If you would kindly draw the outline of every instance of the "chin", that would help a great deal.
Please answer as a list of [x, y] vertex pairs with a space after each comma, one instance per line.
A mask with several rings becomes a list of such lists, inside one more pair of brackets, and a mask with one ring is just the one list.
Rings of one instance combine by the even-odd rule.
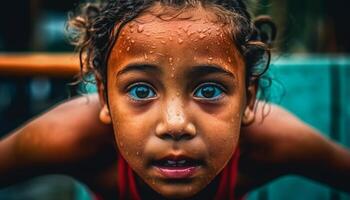
[[167, 199], [187, 199], [192, 197], [199, 193], [201, 189], [196, 186], [185, 184], [180, 184], [176, 185], [163, 185], [155, 190]]

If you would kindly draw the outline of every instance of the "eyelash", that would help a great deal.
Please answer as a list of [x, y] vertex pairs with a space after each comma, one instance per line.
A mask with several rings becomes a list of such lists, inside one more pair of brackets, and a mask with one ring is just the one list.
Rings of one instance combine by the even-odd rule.
[[[207, 102], [216, 102], [221, 100], [227, 92], [227, 90], [222, 84], [212, 81], [207, 81], [209, 82], [204, 82], [198, 85], [194, 90], [192, 94], [192, 96], [196, 99], [200, 101]], [[222, 93], [221, 92], [220, 96], [211, 98], [204, 98], [196, 97], [195, 95], [201, 88], [205, 86], [215, 86], [215, 87], [220, 89]]]
[[[207, 102], [216, 102], [222, 99], [225, 93], [227, 93], [227, 89], [221, 84], [213, 81], [209, 81], [205, 82], [198, 84], [198, 86], [193, 90], [192, 95], [195, 99], [200, 101]], [[138, 103], [146, 102], [153, 99], [157, 98], [157, 90], [150, 84], [146, 82], [138, 82], [131, 84], [126, 88], [126, 92], [127, 92], [130, 99], [131, 100], [135, 102], [140, 102]], [[207, 98], [197, 97], [195, 96], [196, 94], [203, 86], [214, 86], [216, 90], [219, 88], [221, 93], [220, 96], [212, 98]], [[138, 87], [136, 86], [140, 86], [147, 87], [153, 94], [154, 92], [154, 96], [146, 98], [134, 98], [130, 93], [133, 88]]]
[[[157, 92], [151, 84], [144, 82], [137, 82], [135, 83], [134, 83], [130, 85], [126, 88], [126, 92], [128, 93], [129, 99], [135, 102], [141, 103], [143, 102], [147, 102], [147, 101], [155, 99], [157, 96]], [[154, 92], [154, 96], [153, 96], [149, 98], [141, 99], [142, 98], [136, 99], [138, 98], [133, 98], [131, 94], [130, 93], [133, 88], [138, 87], [136, 86], [148, 87], [148, 89], [150, 89], [153, 94]]]

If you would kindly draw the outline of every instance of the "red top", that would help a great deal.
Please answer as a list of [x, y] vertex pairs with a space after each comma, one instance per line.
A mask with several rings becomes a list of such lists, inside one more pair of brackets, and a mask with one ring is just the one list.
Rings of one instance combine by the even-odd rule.
[[[218, 176], [220, 176], [218, 189], [214, 198], [214, 200], [234, 200], [234, 193], [237, 180], [238, 167], [239, 151], [237, 150], [231, 159], [223, 170]], [[120, 154], [118, 152], [118, 187], [119, 199], [128, 200], [142, 200], [137, 190], [134, 173], [130, 167]], [[96, 200], [103, 200], [100, 198], [96, 197]]]

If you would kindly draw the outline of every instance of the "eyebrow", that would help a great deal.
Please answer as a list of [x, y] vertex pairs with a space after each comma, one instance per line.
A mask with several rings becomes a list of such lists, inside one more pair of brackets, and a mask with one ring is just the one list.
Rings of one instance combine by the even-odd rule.
[[191, 69], [190, 68], [189, 74], [188, 72], [189, 77], [197, 77], [204, 76], [210, 74], [221, 74], [227, 76], [228, 76], [231, 78], [236, 79], [236, 76], [231, 72], [219, 66], [215, 65], [198, 65], [200, 66], [196, 66]]
[[123, 74], [125, 74], [134, 71], [148, 72], [160, 74], [162, 73], [161, 69], [155, 65], [149, 64], [144, 64], [132, 63], [134, 64], [129, 64], [117, 73], [117, 77]]

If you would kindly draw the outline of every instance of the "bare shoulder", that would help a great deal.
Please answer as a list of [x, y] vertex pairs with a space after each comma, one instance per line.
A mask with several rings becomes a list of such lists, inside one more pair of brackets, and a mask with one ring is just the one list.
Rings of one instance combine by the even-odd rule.
[[[31, 152], [36, 156], [40, 156], [40, 159], [45, 159], [49, 160], [53, 159], [54, 162], [65, 162], [70, 160], [79, 159], [85, 156], [91, 156], [92, 152], [98, 150], [98, 147], [106, 146], [106, 144], [113, 145], [111, 127], [102, 124], [99, 120], [98, 115], [100, 107], [97, 95], [90, 95], [88, 96], [79, 97], [59, 104], [52, 109], [40, 115], [25, 125], [17, 131], [16, 138], [18, 151], [27, 154]], [[41, 150], [46, 149], [46, 151]], [[57, 154], [57, 156], [52, 156]]]
[[[305, 147], [310, 146], [304, 142], [310, 142], [315, 137], [319, 137], [316, 130], [304, 123], [291, 113], [279, 106], [271, 104], [264, 108], [261, 105], [256, 112], [256, 118], [253, 124], [242, 128], [240, 140], [239, 142], [241, 155], [239, 165], [238, 190], [241, 195], [276, 178], [284, 175], [290, 173], [289, 167], [296, 163], [295, 159], [301, 159], [300, 155], [302, 155]], [[267, 112], [266, 116], [263, 114]]]
[[[256, 114], [256, 118], [253, 124], [242, 129], [241, 139], [240, 143], [242, 150], [246, 152], [246, 155], [254, 159], [264, 162], [279, 163], [286, 159], [290, 160], [294, 156], [298, 156], [298, 151], [304, 150], [296, 147], [305, 147], [307, 141], [308, 142], [312, 143], [315, 138], [321, 139], [322, 137], [317, 131], [309, 125], [303, 122], [294, 115], [280, 106], [272, 104], [268, 104], [267, 107], [259, 106]], [[267, 114], [265, 117], [263, 113]]]
[[350, 174], [350, 154], [347, 149], [323, 136], [321, 133], [292, 114], [284, 109], [276, 105], [268, 105], [270, 110], [269, 114], [262, 120], [262, 108], [258, 109], [256, 119], [254, 123], [247, 127], [242, 128], [240, 143], [241, 154], [239, 166], [239, 173], [238, 188], [242, 193], [247, 192], [278, 177], [288, 174], [296, 174], [322, 182], [347, 191], [346, 181]]

